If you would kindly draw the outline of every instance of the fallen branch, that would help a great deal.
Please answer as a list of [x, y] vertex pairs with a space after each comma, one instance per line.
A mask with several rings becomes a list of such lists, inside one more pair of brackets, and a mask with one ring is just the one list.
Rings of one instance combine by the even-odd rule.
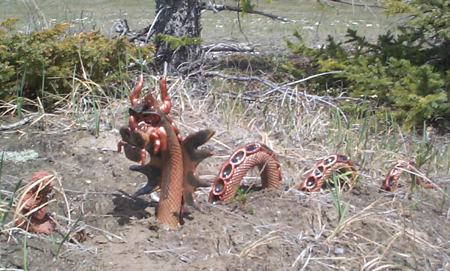
[[[347, 2], [348, 1], [338, 0], [329, 0], [329, 1], [334, 2], [340, 3], [348, 5], [356, 6], [367, 7], [372, 7], [376, 8], [387, 9], [387, 7], [378, 5], [376, 4], [367, 4], [361, 1], [361, 3]], [[328, 1], [324, 1], [326, 0], [322, 0], [323, 2], [327, 4]]]
[[146, 37], [150, 38], [154, 33], [151, 33], [151, 31], [149, 31], [153, 25], [153, 24], [146, 27], [137, 32], [131, 31], [128, 25], [128, 23], [126, 19], [122, 19], [124, 20], [119, 20], [115, 22], [113, 26], [115, 30], [121, 37], [126, 35], [129, 36], [128, 41], [133, 42], [138, 39], [139, 40], [144, 42], [148, 38]]
[[[210, 10], [216, 12], [225, 11], [223, 10], [230, 11], [239, 12], [243, 12], [243, 10], [241, 7], [237, 6], [220, 5], [209, 3], [211, 2], [207, 3], [203, 2], [201, 5], [201, 9], [204, 10]], [[251, 14], [255, 14], [263, 16], [268, 17], [275, 20], [279, 20], [285, 22], [286, 22], [290, 21], [286, 18], [268, 13], [255, 10], [249, 10], [245, 13]]]
[[0, 131], [9, 130], [15, 129], [16, 128], [22, 125], [24, 125], [30, 122], [34, 119], [35, 116], [30, 116], [10, 125], [1, 125], [0, 127]]
[[347, 99], [351, 100], [355, 100], [359, 101], [359, 99], [343, 97], [336, 98], [334, 97], [323, 97], [316, 95], [304, 93], [298, 93], [293, 89], [289, 87], [289, 86], [304, 82], [312, 79], [318, 77], [333, 74], [341, 73], [343, 71], [336, 71], [332, 72], [327, 72], [315, 75], [299, 80], [279, 86], [274, 83], [270, 81], [257, 76], [237, 76], [229, 75], [218, 72], [207, 72], [202, 75], [212, 77], [218, 77], [231, 80], [246, 81], [258, 81], [265, 85], [269, 87], [270, 89], [262, 94], [258, 95], [257, 98], [262, 98], [276, 92], [280, 93], [299, 103], [300, 102], [297, 98], [292, 95], [294, 92], [299, 95], [312, 100], [321, 102], [337, 110], [341, 114], [345, 121], [349, 121], [348, 120], [344, 112], [337, 106], [329, 101], [332, 100]]
[[250, 46], [238, 44], [230, 44], [218, 43], [220, 44], [215, 44], [202, 46], [202, 50], [209, 52], [254, 52], [254, 46]]

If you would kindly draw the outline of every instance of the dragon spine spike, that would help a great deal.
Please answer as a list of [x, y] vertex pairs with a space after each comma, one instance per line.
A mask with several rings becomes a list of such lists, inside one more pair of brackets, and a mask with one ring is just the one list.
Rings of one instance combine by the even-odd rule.
[[131, 105], [133, 105], [133, 106], [141, 102], [141, 100], [139, 97], [139, 95], [143, 87], [143, 85], [144, 79], [143, 74], [140, 74], [138, 82], [133, 90], [130, 94], [129, 97], [130, 97]]
[[228, 159], [223, 165], [219, 173], [214, 182], [209, 198], [209, 202], [214, 203], [228, 201], [235, 197], [237, 189], [239, 186], [243, 178], [251, 168], [257, 165], [261, 172], [262, 186], [264, 188], [278, 188], [281, 184], [282, 180], [281, 175], [281, 168], [278, 160], [273, 151], [266, 146], [260, 143], [249, 143], [244, 146], [239, 148], [233, 152]]
[[144, 99], [145, 102], [148, 107], [155, 108], [158, 106], [158, 102], [157, 101], [152, 94], [150, 90], [145, 96]]
[[319, 161], [302, 183], [298, 189], [302, 191], [313, 192], [318, 192], [326, 184], [325, 180], [329, 178], [334, 171], [338, 171], [342, 173], [349, 173], [348, 180], [341, 180], [341, 182], [344, 181], [344, 187], [351, 188], [354, 184], [357, 178], [357, 172], [353, 165], [353, 163], [349, 157], [345, 155], [336, 154], [332, 154]]
[[164, 74], [160, 81], [160, 85], [161, 95], [162, 105], [161, 103], [160, 108], [165, 114], [169, 114], [171, 110], [172, 106], [171, 101], [168, 95], [168, 90], [166, 82], [167, 76], [165, 75]]
[[184, 193], [183, 191], [184, 199], [185, 203], [194, 207], [200, 211], [200, 206], [198, 202], [195, 194], [195, 190], [200, 187], [206, 187], [210, 186], [208, 183], [200, 179], [197, 172], [197, 166], [200, 162], [214, 154], [210, 151], [202, 149], [199, 150], [198, 147], [204, 144], [214, 135], [215, 131], [213, 130], [202, 130], [189, 135], [182, 141], [183, 155], [184, 176], [183, 185]]

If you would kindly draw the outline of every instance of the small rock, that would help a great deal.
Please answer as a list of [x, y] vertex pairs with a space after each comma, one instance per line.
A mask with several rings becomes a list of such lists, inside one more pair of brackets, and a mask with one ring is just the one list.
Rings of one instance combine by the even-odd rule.
[[344, 249], [341, 247], [336, 247], [334, 251], [334, 253], [340, 255], [344, 253]]
[[179, 259], [181, 261], [185, 263], [191, 263], [192, 261], [192, 260], [184, 256], [180, 256]]
[[97, 244], [105, 244], [109, 242], [107, 238], [106, 240], [106, 237], [102, 235], [103, 236], [96, 236], [98, 237], [94, 238], [94, 242]]
[[153, 213], [155, 209], [154, 207], [146, 207], [144, 211], [148, 213]]

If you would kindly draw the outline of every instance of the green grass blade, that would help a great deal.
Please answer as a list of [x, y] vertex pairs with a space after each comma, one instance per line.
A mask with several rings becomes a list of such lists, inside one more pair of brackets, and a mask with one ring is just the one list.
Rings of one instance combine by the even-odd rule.
[[[28, 237], [26, 233], [24, 236], [24, 240], [23, 245], [24, 243], [23, 252], [23, 268], [24, 270], [28, 270], [28, 266], [27, 257], [28, 253], [27, 248], [27, 239]], [[28, 233], [30, 223], [30, 219], [28, 219], [27, 228], [26, 226], [26, 230]]]
[[[1, 181], [2, 175], [3, 161], [4, 155], [4, 151], [2, 151], [0, 159], [0, 179]], [[1, 193], [0, 196], [1, 198]]]
[[17, 191], [20, 187], [22, 182], [22, 180], [19, 180], [19, 181], [16, 185], [13, 191], [13, 193], [8, 203], [7, 208], [6, 207], [7, 212], [3, 213], [2, 220], [1, 219], [1, 223], [2, 229], [5, 223], [6, 218], [10, 211], [13, 203], [14, 201], [14, 197]]
[[77, 226], [78, 222], [82, 219], [83, 215], [81, 215], [75, 222], [71, 227], [67, 234], [65, 235], [63, 239], [59, 245], [59, 246], [56, 253], [56, 258], [58, 258], [63, 244], [67, 241], [70, 235], [73, 231], [76, 226]]

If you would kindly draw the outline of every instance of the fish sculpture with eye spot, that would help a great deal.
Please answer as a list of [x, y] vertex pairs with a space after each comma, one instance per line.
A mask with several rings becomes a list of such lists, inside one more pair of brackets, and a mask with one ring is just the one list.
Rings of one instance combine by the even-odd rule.
[[[191, 134], [183, 139], [178, 128], [169, 115], [172, 105], [168, 93], [165, 75], [160, 81], [161, 99], [163, 103], [159, 104], [150, 92], [142, 99], [138, 98], [143, 86], [143, 76], [141, 75], [138, 83], [130, 94], [131, 107], [129, 109], [129, 124], [120, 128], [121, 139], [118, 145], [118, 152], [124, 151], [127, 158], [140, 164], [131, 166], [131, 170], [140, 172], [147, 176], [148, 181], [146, 186], [136, 191], [135, 196], [151, 193], [159, 189], [161, 190], [157, 214], [157, 219], [172, 226], [176, 226], [182, 223], [184, 203], [200, 208], [194, 193], [197, 188], [209, 186], [209, 184], [199, 178], [196, 167], [202, 161], [214, 154], [210, 151], [197, 149], [206, 142], [215, 134], [213, 130], [202, 130]], [[249, 169], [257, 165], [261, 170], [262, 183], [264, 188], [275, 188], [281, 186], [281, 173], [279, 163], [272, 150], [260, 143], [250, 143], [237, 149], [225, 163], [216, 180], [210, 196], [210, 202], [227, 201], [234, 197], [237, 187]], [[151, 158], [146, 164], [147, 152]]]

